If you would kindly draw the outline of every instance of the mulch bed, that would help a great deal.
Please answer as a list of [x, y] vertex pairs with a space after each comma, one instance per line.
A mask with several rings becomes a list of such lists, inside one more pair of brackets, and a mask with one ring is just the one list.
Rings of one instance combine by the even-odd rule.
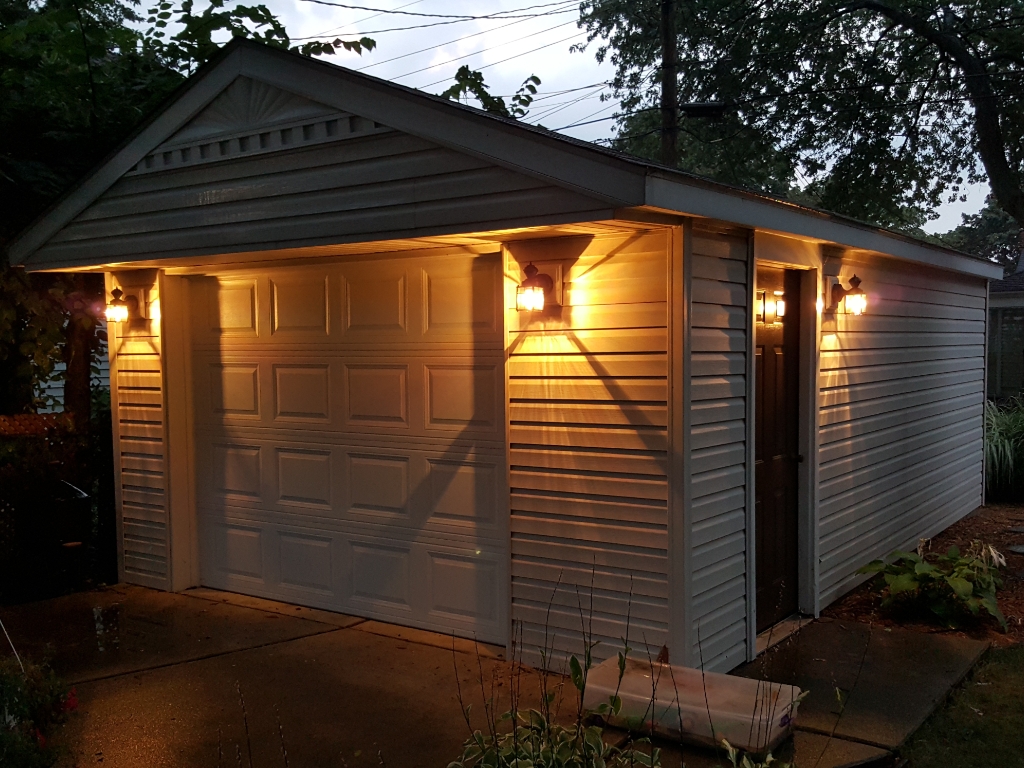
[[956, 544], [963, 550], [975, 539], [992, 545], [1006, 557], [1007, 567], [1000, 570], [1004, 585], [997, 593], [998, 602], [1008, 622], [1008, 631], [1004, 633], [996, 621], [986, 618], [965, 625], [956, 631], [922, 619], [908, 619], [904, 616], [880, 610], [881, 596], [871, 581], [862, 585], [824, 610], [822, 616], [857, 621], [884, 626], [898, 626], [923, 632], [957, 634], [991, 642], [993, 646], [1006, 646], [1024, 643], [1024, 555], [1009, 551], [1009, 546], [1024, 546], [1024, 533], [1013, 532], [1014, 528], [1024, 529], [1024, 506], [994, 504], [982, 507], [933, 538], [931, 545], [931, 551], [945, 552], [948, 547]]

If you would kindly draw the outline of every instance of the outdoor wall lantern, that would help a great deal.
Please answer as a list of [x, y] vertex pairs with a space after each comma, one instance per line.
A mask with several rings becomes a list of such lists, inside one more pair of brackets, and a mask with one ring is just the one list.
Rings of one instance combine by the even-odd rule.
[[123, 323], [127, 321], [138, 317], [138, 297], [131, 295], [124, 299], [122, 290], [118, 288], [114, 288], [111, 293], [112, 299], [107, 303], [105, 314], [108, 322], [119, 323]]
[[841, 303], [845, 300], [845, 312], [859, 316], [867, 309], [867, 295], [860, 287], [861, 281], [855, 274], [850, 280], [850, 288], [844, 289], [838, 280], [831, 286], [831, 302], [830, 311], [836, 311]]
[[763, 290], [756, 293], [755, 307], [756, 321], [768, 325], [772, 325], [785, 316], [786, 304], [783, 291], [776, 290], [769, 294]]
[[545, 304], [545, 297], [553, 292], [554, 282], [551, 276], [544, 274], [540, 274], [537, 267], [530, 263], [523, 269], [527, 277], [517, 289], [517, 311], [543, 311]]

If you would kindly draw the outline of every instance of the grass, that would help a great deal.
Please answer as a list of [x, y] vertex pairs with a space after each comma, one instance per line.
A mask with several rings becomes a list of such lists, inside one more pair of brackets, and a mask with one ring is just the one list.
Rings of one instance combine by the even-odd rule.
[[953, 694], [946, 706], [933, 715], [900, 753], [909, 759], [911, 768], [983, 768], [1024, 765], [1024, 645], [1010, 648], [991, 650], [964, 685]]

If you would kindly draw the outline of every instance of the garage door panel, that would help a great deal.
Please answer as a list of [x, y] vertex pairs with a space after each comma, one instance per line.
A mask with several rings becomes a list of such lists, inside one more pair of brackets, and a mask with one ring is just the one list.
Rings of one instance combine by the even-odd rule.
[[269, 278], [269, 288], [271, 308], [271, 333], [276, 336], [286, 336], [300, 335], [306, 340], [326, 338], [330, 330], [329, 311], [329, 279], [325, 271], [305, 271], [285, 273]]
[[285, 447], [276, 447], [275, 452], [277, 463], [277, 502], [282, 505], [314, 508], [329, 511], [334, 504], [335, 494], [332, 488], [332, 451]]
[[193, 390], [202, 581], [207, 585], [499, 642], [507, 635], [508, 516], [501, 258], [493, 254], [380, 259], [329, 263], [196, 278], [193, 287]]
[[497, 534], [499, 472], [504, 470], [495, 462], [490, 463], [457, 461], [442, 459], [427, 459], [430, 499], [429, 515], [434, 524], [444, 526], [453, 524], [462, 527], [480, 528], [492, 534]]
[[315, 590], [324, 594], [333, 594], [335, 579], [333, 572], [333, 543], [330, 537], [282, 531], [277, 534], [279, 582], [282, 587]]
[[409, 520], [409, 497], [411, 461], [409, 456], [364, 452], [346, 452], [346, 472], [345, 483], [348, 494], [347, 510], [357, 517], [361, 514], [375, 518], [383, 515], [395, 522]]
[[323, 364], [310, 365], [298, 364], [273, 364], [274, 389], [274, 421], [293, 419], [329, 423], [331, 419], [330, 398], [330, 366]]
[[406, 363], [344, 363], [345, 377], [345, 428], [365, 431], [382, 428], [390, 430], [400, 429], [409, 430], [411, 426], [409, 395], [410, 366]]
[[211, 413], [221, 417], [226, 416], [260, 418], [260, 389], [259, 382], [259, 363], [225, 364], [212, 363], [207, 366], [210, 396], [209, 407]]
[[401, 263], [391, 263], [378, 268], [373, 264], [352, 265], [342, 268], [342, 333], [346, 340], [409, 340], [409, 266]]
[[436, 338], [467, 337], [480, 341], [499, 340], [502, 330], [502, 278], [500, 257], [495, 255], [474, 259], [445, 260], [423, 263], [420, 279], [424, 296], [423, 331], [425, 340]]
[[500, 416], [504, 413], [499, 401], [501, 390], [498, 364], [472, 364], [447, 362], [443, 363], [427, 363], [425, 367], [426, 429], [433, 431], [467, 430], [493, 433], [498, 431]]
[[262, 463], [264, 452], [262, 446], [235, 442], [217, 442], [210, 446], [209, 455], [210, 461], [206, 466], [209, 473], [208, 488], [217, 496], [223, 498], [241, 498], [258, 502], [264, 500]]

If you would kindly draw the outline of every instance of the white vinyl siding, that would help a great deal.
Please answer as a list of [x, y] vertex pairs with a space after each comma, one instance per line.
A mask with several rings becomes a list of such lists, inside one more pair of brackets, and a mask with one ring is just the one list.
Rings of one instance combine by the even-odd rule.
[[531, 260], [548, 272], [560, 269], [564, 285], [561, 311], [548, 319], [532, 320], [528, 313], [509, 312], [510, 350], [508, 366], [512, 563], [512, 615], [521, 631], [526, 659], [538, 664], [540, 646], [553, 647], [558, 658], [582, 651], [581, 620], [593, 633], [596, 660], [615, 654], [627, 632], [635, 654], [644, 657], [668, 642], [667, 520], [667, 280], [668, 232], [596, 238], [570, 238], [510, 243], [506, 274], [517, 275]]
[[692, 243], [690, 337], [690, 425], [688, 457], [691, 507], [688, 511], [691, 540], [689, 544], [691, 612], [689, 661], [692, 665], [726, 672], [746, 659], [747, 625], [747, 499], [750, 468], [747, 464], [747, 386], [749, 242], [745, 235], [694, 230]]
[[924, 271], [879, 258], [843, 264], [843, 286], [855, 272], [868, 295], [868, 311], [860, 317], [839, 313], [834, 321], [823, 320], [820, 359], [819, 472], [820, 602], [825, 606], [865, 578], [855, 573], [859, 567], [898, 548], [914, 548], [920, 538], [933, 536], [981, 504], [983, 488], [982, 466], [986, 287], [983, 281], [940, 271]]
[[[165, 589], [169, 588], [168, 507], [165, 458], [167, 454], [164, 403], [163, 369], [159, 323], [144, 320], [140, 323], [113, 324], [109, 326], [112, 415], [115, 423], [115, 489], [119, 506], [119, 531], [122, 556], [122, 576], [125, 581]], [[114, 283], [108, 276], [108, 292], [115, 284], [139, 286], [148, 292], [149, 301], [158, 300], [154, 271], [121, 274]]]

